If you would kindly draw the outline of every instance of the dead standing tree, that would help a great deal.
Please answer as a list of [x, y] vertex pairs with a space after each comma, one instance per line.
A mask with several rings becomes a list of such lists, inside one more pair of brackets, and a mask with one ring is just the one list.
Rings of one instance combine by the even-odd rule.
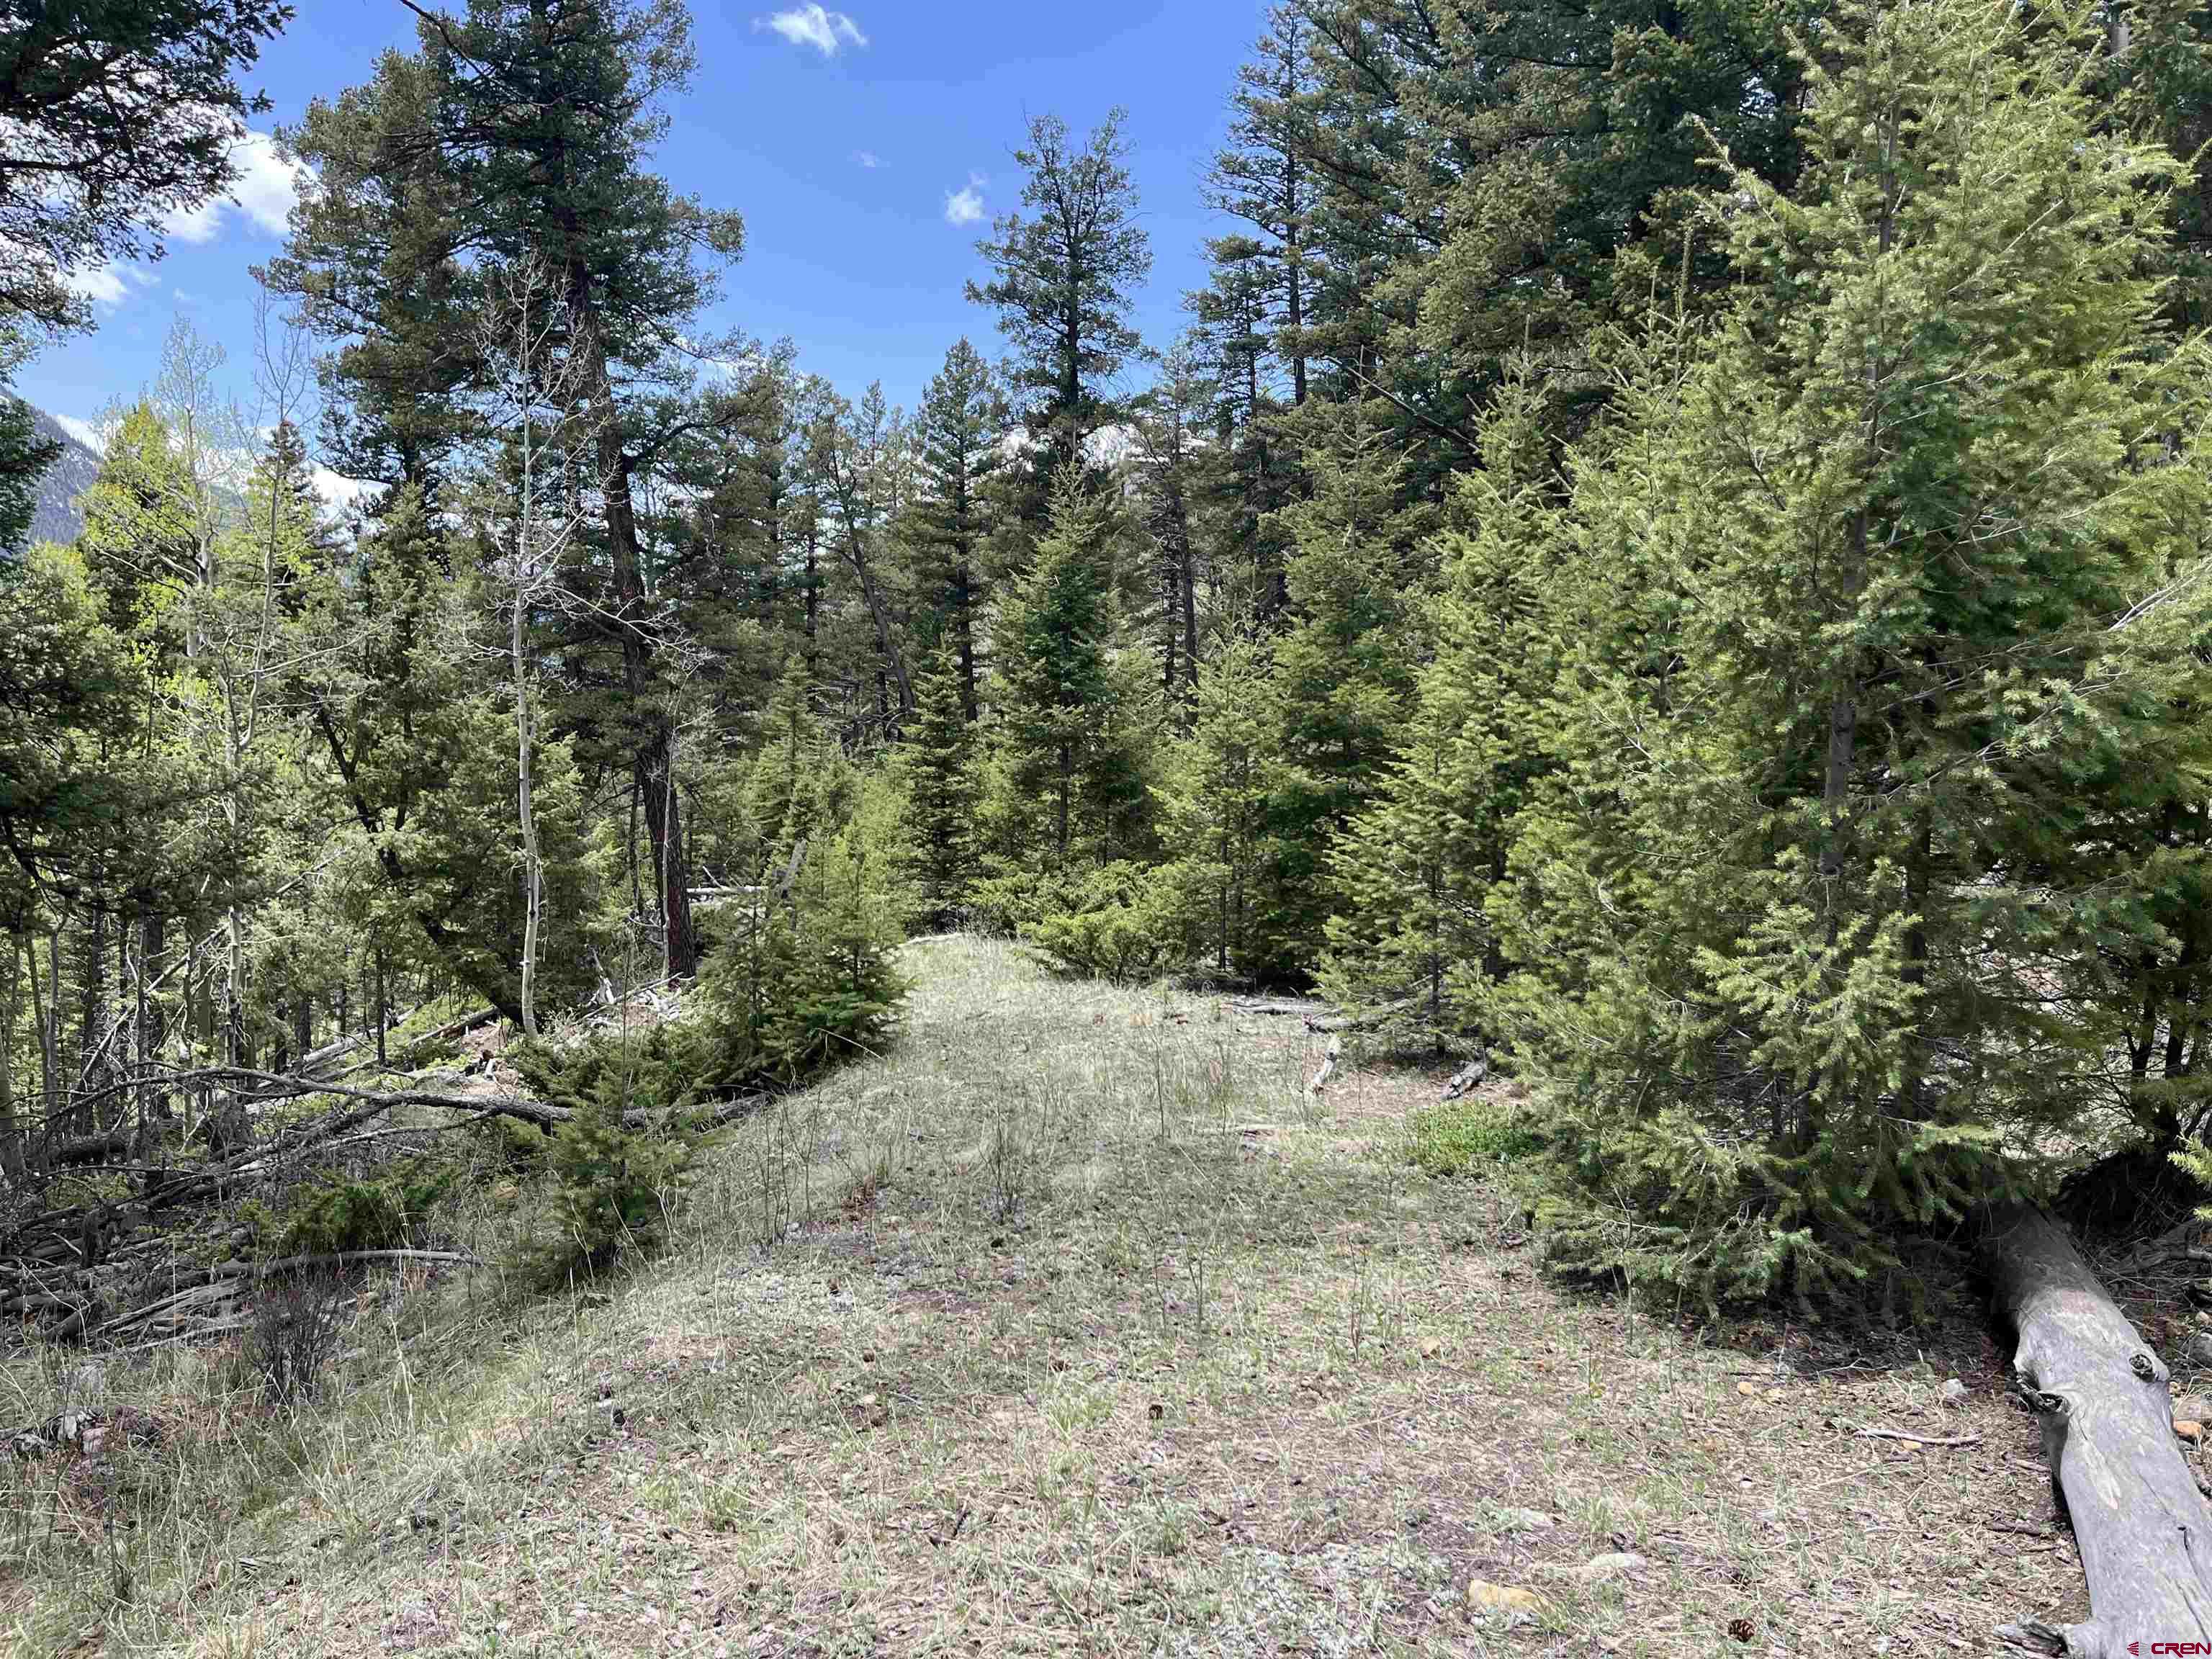
[[527, 649], [528, 626], [536, 612], [563, 602], [561, 567], [604, 491], [597, 467], [599, 421], [586, 401], [591, 382], [584, 358], [566, 347], [574, 331], [556, 276], [537, 256], [526, 255], [493, 270], [487, 277], [485, 305], [477, 322], [477, 353], [485, 368], [483, 396], [489, 429], [505, 443], [505, 467], [495, 466], [486, 489], [507, 626], [507, 656], [514, 696], [517, 760], [517, 805], [525, 908], [519, 1013], [526, 1035], [537, 1036], [535, 988], [543, 905], [544, 867], [536, 820], [532, 763], [537, 738], [534, 665]]

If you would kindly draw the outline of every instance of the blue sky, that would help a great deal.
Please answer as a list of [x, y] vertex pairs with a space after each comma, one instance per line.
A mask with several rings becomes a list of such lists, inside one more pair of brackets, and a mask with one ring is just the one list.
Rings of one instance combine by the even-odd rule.
[[[1200, 204], [1200, 178], [1224, 131], [1236, 70], [1264, 22], [1265, 0], [1138, 0], [1113, 4], [851, 0], [851, 11], [782, 0], [691, 0], [700, 72], [679, 103], [658, 166], [681, 189], [745, 216], [749, 245], [711, 324], [797, 343], [801, 364], [854, 394], [879, 378], [891, 400], [911, 407], [951, 343], [964, 333], [994, 360], [1001, 349], [988, 313], [963, 301], [962, 283], [981, 270], [972, 245], [992, 216], [1015, 207], [1022, 179], [1011, 155], [1030, 115], [1057, 112], [1080, 134], [1117, 103], [1127, 106], [1132, 167], [1156, 261], [1137, 319], [1148, 343], [1164, 344], [1182, 325], [1182, 294], [1203, 280], [1200, 240], [1221, 231]], [[84, 421], [149, 383], [173, 315], [181, 313], [227, 349], [236, 395], [251, 404], [251, 266], [278, 246], [288, 187], [284, 164], [266, 144], [252, 147], [238, 201], [204, 210], [175, 235], [159, 264], [95, 274], [97, 331], [51, 344], [17, 376], [20, 393], [58, 416]], [[396, 0], [300, 0], [297, 20], [249, 78], [276, 102], [263, 127], [296, 118], [310, 99], [365, 80], [380, 50], [412, 42], [411, 21]], [[981, 222], [955, 223], [972, 205]]]

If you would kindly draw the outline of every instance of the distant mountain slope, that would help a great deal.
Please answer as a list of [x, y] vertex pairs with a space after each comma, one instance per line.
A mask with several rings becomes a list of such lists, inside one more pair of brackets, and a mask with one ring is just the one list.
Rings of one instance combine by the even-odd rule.
[[77, 497], [94, 482], [100, 464], [99, 454], [71, 435], [49, 414], [33, 408], [35, 428], [41, 438], [59, 443], [62, 448], [40, 480], [28, 534], [31, 541], [74, 542], [82, 530], [82, 518], [76, 507]]

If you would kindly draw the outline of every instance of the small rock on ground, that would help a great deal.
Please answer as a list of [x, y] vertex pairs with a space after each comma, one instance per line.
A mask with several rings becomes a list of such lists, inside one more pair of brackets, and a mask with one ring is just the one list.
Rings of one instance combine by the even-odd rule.
[[1534, 1613], [1542, 1606], [1542, 1599], [1534, 1592], [1521, 1588], [1504, 1585], [1479, 1578], [1470, 1579], [1466, 1594], [1466, 1600], [1470, 1611], [1502, 1610], [1510, 1612]]

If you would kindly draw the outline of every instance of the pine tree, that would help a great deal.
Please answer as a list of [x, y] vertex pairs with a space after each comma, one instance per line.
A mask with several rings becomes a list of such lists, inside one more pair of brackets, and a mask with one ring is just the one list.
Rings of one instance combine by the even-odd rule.
[[966, 719], [974, 720], [978, 709], [976, 646], [981, 611], [987, 600], [983, 562], [991, 537], [993, 488], [1009, 416], [988, 364], [963, 337], [948, 352], [943, 367], [929, 385], [917, 416], [922, 490], [908, 514], [904, 532], [915, 551], [925, 647], [949, 640], [957, 655], [961, 705]]
[[940, 929], [952, 925], [963, 908], [975, 871], [975, 823], [978, 800], [971, 725], [962, 703], [963, 665], [957, 646], [950, 641], [927, 664], [918, 685], [916, 715], [897, 754], [908, 802], [902, 860], [929, 927]]
[[2206, 498], [2204, 353], [2163, 337], [2156, 253], [2175, 162], [2154, 149], [2100, 131], [2069, 30], [1960, 0], [1842, 13], [1810, 77], [1804, 180], [1788, 198], [1741, 167], [1726, 176], [1729, 254], [1746, 286], [1719, 337], [1663, 328], [1626, 366], [1623, 429], [1581, 457], [1549, 592], [1564, 661], [1548, 717], [1557, 769], [1516, 825], [1510, 882], [1490, 905], [1518, 968], [1516, 1037], [1550, 1085], [1548, 1227], [1563, 1260], [1716, 1294], [1813, 1290], [1893, 1259], [1887, 1241], [2015, 1191], [2021, 1147], [2081, 1103], [2077, 1038], [2041, 1012], [2054, 984], [2145, 941], [2143, 879], [2104, 857], [2098, 836], [2143, 802], [2138, 775], [2174, 765], [2207, 686], [2189, 640], [2205, 623], [2193, 580]]
[[294, 15], [289, 0], [46, 0], [15, 13], [0, 42], [0, 247], [9, 251], [0, 271], [0, 325], [27, 319], [40, 327], [85, 325], [90, 306], [66, 283], [70, 274], [160, 256], [162, 227], [223, 193], [237, 177], [240, 155], [234, 136], [246, 118], [271, 107], [266, 95], [243, 92], [233, 80]]
[[1118, 370], [1141, 344], [1129, 319], [1136, 289], [1151, 272], [1149, 237], [1138, 220], [1136, 191], [1127, 167], [1124, 112], [1115, 109], [1078, 149], [1063, 119], [1049, 115], [1034, 118], [1014, 160], [1027, 172], [1022, 200], [1029, 213], [1002, 216], [976, 248], [995, 273], [990, 282], [967, 285], [969, 301], [994, 307], [1012, 351], [1007, 378], [1026, 404], [1024, 412], [1030, 437], [1045, 447], [1039, 462], [1026, 468], [1015, 516], [1033, 537], [1053, 511], [1055, 472], [1083, 463], [1088, 438], [1121, 411], [1110, 388]]
[[1359, 813], [1330, 857], [1338, 908], [1326, 923], [1329, 948], [1319, 979], [1333, 1000], [1371, 1012], [1389, 1012], [1386, 1024], [1420, 1033], [1436, 1043], [1480, 1036], [1486, 1018], [1488, 983], [1498, 966], [1494, 935], [1484, 915], [1488, 895], [1504, 874], [1512, 823], [1543, 768], [1541, 699], [1555, 672], [1557, 654], [1542, 598], [1556, 495], [1533, 376], [1510, 377], [1483, 430], [1484, 465], [1459, 482], [1449, 528], [1436, 539], [1445, 583], [1431, 607], [1437, 650], [1419, 680], [1417, 702], [1372, 804]]
[[757, 838], [749, 881], [788, 856], [794, 843], [813, 833], [816, 776], [828, 741], [809, 706], [809, 685], [804, 663], [793, 661], [779, 681], [766, 717], [763, 740], [757, 756], [745, 797], [747, 822]]
[[1285, 968], [1269, 927], [1263, 889], [1267, 872], [1278, 861], [1268, 817], [1279, 767], [1281, 724], [1266, 653], [1249, 639], [1233, 639], [1207, 665], [1195, 694], [1191, 731], [1175, 748], [1159, 789], [1163, 843], [1177, 854], [1163, 878], [1176, 895], [1179, 927], [1188, 958], [1222, 975], [1250, 980], [1279, 977]]
[[1419, 596], [1429, 585], [1430, 560], [1419, 540], [1426, 516], [1398, 505], [1402, 466], [1355, 410], [1346, 410], [1334, 445], [1309, 455], [1315, 494], [1281, 514], [1296, 543], [1287, 571], [1291, 623], [1275, 647], [1276, 701], [1284, 718], [1283, 772], [1273, 805], [1273, 838], [1279, 860], [1270, 878], [1271, 929], [1306, 972], [1319, 957], [1326, 917], [1335, 906], [1328, 860], [1333, 845], [1379, 790], [1395, 742], [1410, 710], [1419, 664], [1426, 654]]
[[[1002, 898], [1143, 851], [1149, 826], [1146, 807], [1148, 757], [1157, 712], [1144, 694], [1150, 677], [1142, 657], [1125, 650], [1114, 576], [1115, 543], [1121, 529], [1117, 506], [1067, 470], [1055, 481], [1051, 521], [1030, 568], [1012, 584], [995, 633], [990, 742], [983, 809], [988, 868]], [[1012, 917], [1021, 907], [992, 902], [1001, 917]]]
[[[687, 83], [696, 64], [685, 9], [650, 0], [586, 0], [553, 9], [539, 0], [475, 0], [459, 18], [425, 11], [413, 54], [387, 53], [368, 88], [311, 107], [299, 133], [300, 151], [331, 185], [304, 200], [271, 283], [301, 298], [316, 328], [340, 343], [329, 371], [379, 457], [392, 456], [434, 506], [454, 448], [477, 434], [465, 409], [483, 372], [460, 320], [477, 314], [477, 292], [501, 262], [537, 259], [550, 274], [564, 307], [562, 349], [594, 415], [592, 468], [598, 533], [564, 562], [563, 578], [578, 599], [564, 650], [594, 663], [568, 720], [624, 748], [651, 845], [665, 959], [676, 974], [695, 966], [674, 715], [683, 660], [656, 597], [642, 520], [647, 481], [698, 414], [686, 397], [698, 356], [710, 347], [700, 319], [719, 295], [719, 264], [742, 251], [742, 221], [677, 193], [647, 164], [667, 125], [666, 102]], [[354, 207], [364, 199], [375, 210], [366, 227]]]

